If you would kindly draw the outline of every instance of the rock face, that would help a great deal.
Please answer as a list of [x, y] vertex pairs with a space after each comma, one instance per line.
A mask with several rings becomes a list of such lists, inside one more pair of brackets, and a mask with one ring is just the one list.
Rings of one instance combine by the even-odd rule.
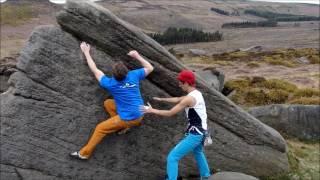
[[208, 87], [212, 87], [216, 90], [220, 92], [221, 92], [224, 86], [224, 74], [221, 72], [215, 69], [205, 68], [206, 69], [203, 69], [195, 72], [204, 80], [204, 81]]
[[248, 112], [258, 119], [272, 127], [278, 130], [294, 137], [297, 137], [301, 139], [310, 140], [320, 140], [320, 105], [271, 105], [269, 106], [264, 106], [252, 108]]
[[[108, 118], [102, 107], [103, 101], [110, 95], [100, 88], [93, 75], [90, 71], [79, 48], [80, 41], [86, 41], [92, 45], [92, 55], [96, 62], [97, 66], [110, 76], [111, 63], [120, 60], [124, 62], [131, 68], [139, 68], [138, 63], [125, 55], [130, 49], [136, 49], [155, 66], [155, 70], [141, 86], [144, 99], [151, 102], [153, 106], [167, 109], [172, 106], [165, 104], [157, 104], [150, 101], [153, 96], [181, 96], [176, 77], [179, 70], [186, 68], [161, 46], [143, 33], [140, 29], [119, 19], [107, 10], [93, 3], [73, 0], [68, 2], [66, 8], [56, 17], [61, 27], [47, 26], [36, 28], [19, 57], [17, 67], [18, 71], [10, 76], [10, 89], [1, 95], [1, 176], [5, 179], [73, 179], [150, 180], [157, 179], [165, 174], [166, 155], [183, 135], [182, 131], [186, 125], [183, 113], [171, 118], [163, 118], [158, 116], [146, 115], [142, 126], [132, 129], [127, 135], [110, 135], [98, 146], [92, 158], [86, 162], [71, 160], [67, 155], [72, 151], [77, 150], [86, 143], [90, 133], [98, 122]], [[288, 170], [285, 141], [277, 131], [265, 125], [237, 106], [218, 92], [207, 86], [203, 80], [198, 77], [198, 89], [203, 92], [207, 107], [209, 127], [215, 129], [214, 145], [205, 148], [210, 168], [241, 172], [257, 176], [274, 174]], [[180, 164], [180, 175], [198, 174], [193, 157], [186, 157]]]
[[244, 48], [240, 48], [239, 51], [250, 52], [259, 52], [263, 50], [263, 47], [261, 46], [250, 46], [252, 47]]
[[218, 173], [217, 173], [210, 177], [210, 180], [259, 180], [255, 177], [251, 176], [241, 173], [233, 172], [220, 172]]
[[0, 93], [2, 93], [6, 91], [9, 87], [8, 80], [11, 74], [15, 72], [16, 70], [16, 57], [6, 57], [0, 60]]
[[205, 55], [208, 53], [204, 50], [200, 49], [189, 49], [189, 53], [194, 56], [200, 56]]

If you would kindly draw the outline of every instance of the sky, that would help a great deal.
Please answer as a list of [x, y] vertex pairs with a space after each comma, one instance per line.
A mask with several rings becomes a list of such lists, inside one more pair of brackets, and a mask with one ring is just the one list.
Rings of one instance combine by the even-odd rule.
[[[282, 2], [297, 3], [303, 3], [316, 4], [320, 4], [320, 0], [250, 0], [253, 1], [262, 1], [277, 2]], [[49, 0], [50, 2], [58, 4], [62, 4], [66, 2], [66, 0]], [[8, 0], [0, 0], [0, 3], [6, 2]], [[100, 1], [98, 0], [90, 0], [93, 1]]]

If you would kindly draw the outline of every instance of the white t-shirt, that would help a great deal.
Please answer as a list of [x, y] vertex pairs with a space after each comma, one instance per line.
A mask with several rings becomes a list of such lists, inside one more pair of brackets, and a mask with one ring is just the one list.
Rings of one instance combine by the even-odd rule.
[[200, 130], [207, 130], [207, 119], [206, 106], [201, 92], [195, 89], [186, 96], [192, 96], [195, 100], [196, 102], [194, 106], [185, 108], [186, 115], [189, 122], [188, 127], [188, 129], [192, 127], [193, 126], [197, 127]]

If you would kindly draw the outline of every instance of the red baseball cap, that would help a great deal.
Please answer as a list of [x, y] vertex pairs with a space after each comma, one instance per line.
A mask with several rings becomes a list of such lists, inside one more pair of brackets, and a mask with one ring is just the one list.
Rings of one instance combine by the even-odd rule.
[[193, 72], [189, 70], [182, 70], [178, 75], [177, 79], [182, 82], [185, 83], [185, 82], [192, 86], [195, 86], [195, 76]]

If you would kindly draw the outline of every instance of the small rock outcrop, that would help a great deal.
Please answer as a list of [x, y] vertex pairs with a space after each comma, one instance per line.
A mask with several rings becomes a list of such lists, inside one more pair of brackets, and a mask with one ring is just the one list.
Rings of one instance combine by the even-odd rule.
[[277, 105], [272, 105], [266, 106], [256, 107], [249, 109], [249, 113], [258, 119], [272, 127], [288, 135], [302, 139], [307, 140], [320, 140], [320, 105], [289, 105], [279, 104]]
[[208, 87], [212, 87], [218, 91], [221, 92], [224, 86], [224, 79], [225, 77], [223, 73], [213, 68], [204, 68], [204, 69], [196, 71], [196, 72], [204, 81], [208, 86]]
[[[92, 158], [86, 162], [70, 160], [68, 154], [85, 144], [90, 134], [98, 122], [108, 118], [102, 106], [104, 100], [111, 96], [101, 89], [89, 69], [79, 47], [80, 41], [86, 41], [92, 45], [92, 56], [99, 68], [109, 75], [112, 64], [120, 60], [127, 64], [132, 69], [140, 67], [137, 61], [133, 60], [126, 55], [129, 50], [136, 49], [154, 65], [155, 70], [141, 85], [143, 98], [151, 103], [156, 107], [168, 109], [170, 105], [152, 103], [153, 96], [179, 96], [184, 94], [179, 90], [176, 75], [185, 67], [163, 47], [146, 35], [138, 28], [118, 18], [106, 9], [93, 3], [79, 0], [70, 0], [63, 11], [56, 18], [61, 27], [49, 26], [38, 27], [33, 32], [18, 59], [17, 72], [13, 73], [9, 79], [10, 85], [9, 90], [1, 94], [1, 179], [69, 179], [86, 180], [91, 179], [98, 180], [102, 179], [119, 180], [152, 180], [164, 176], [165, 170], [166, 156], [170, 150], [183, 135], [183, 130], [186, 122], [183, 113], [171, 118], [163, 118], [158, 116], [146, 115], [142, 126], [133, 129], [127, 134], [119, 136], [110, 134], [97, 148]], [[202, 78], [198, 77], [197, 88], [202, 91], [207, 105], [209, 127], [215, 130], [214, 144], [206, 149], [206, 154], [211, 168], [224, 170], [241, 172], [257, 176], [262, 176], [288, 171], [288, 164], [285, 141], [278, 132], [262, 123], [218, 92], [212, 88], [207, 86]], [[187, 157], [180, 163], [180, 173], [183, 175], [199, 173], [192, 157]]]
[[258, 178], [248, 175], [242, 173], [234, 172], [220, 172], [218, 173], [217, 173], [210, 177], [210, 180], [259, 180]]
[[263, 47], [261, 46], [250, 46], [252, 47], [245, 48], [241, 48], [235, 51], [251, 52], [259, 52], [263, 50]]
[[208, 53], [204, 50], [200, 49], [189, 49], [189, 53], [193, 56], [203, 56], [207, 54]]
[[16, 58], [18, 58], [14, 56], [12, 57], [6, 57], [0, 60], [0, 93], [2, 93], [6, 91], [9, 87], [8, 80], [11, 74], [14, 74], [12, 73], [16, 72]]

